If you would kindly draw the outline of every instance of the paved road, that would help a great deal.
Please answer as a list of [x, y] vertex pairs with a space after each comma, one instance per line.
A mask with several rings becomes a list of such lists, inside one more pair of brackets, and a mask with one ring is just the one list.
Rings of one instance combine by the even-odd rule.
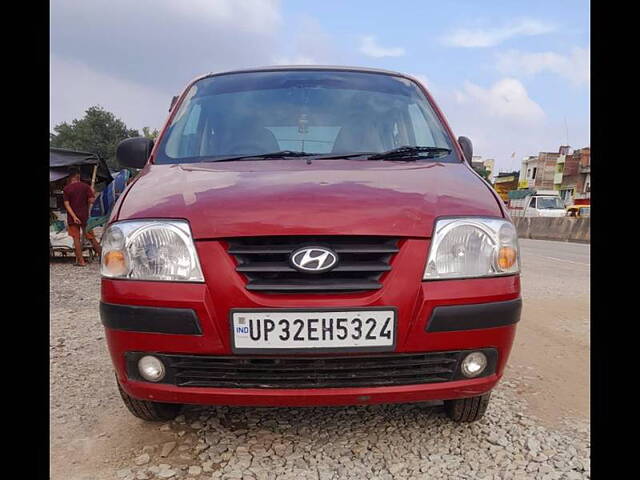
[[520, 239], [522, 271], [523, 312], [506, 374], [521, 374], [524, 370], [528, 385], [519, 392], [525, 397], [532, 412], [549, 424], [555, 424], [565, 417], [578, 417], [588, 421], [589, 415], [589, 324], [590, 245], [585, 244], [540, 240]]
[[98, 314], [99, 278], [96, 263], [82, 270], [65, 261], [51, 263], [51, 463], [53, 480], [138, 480], [164, 478], [197, 480], [224, 479], [312, 479], [372, 478], [381, 479], [464, 478], [541, 479], [548, 480], [589, 478], [589, 309], [589, 245], [521, 239], [523, 313], [505, 376], [493, 394], [489, 409], [483, 421], [470, 425], [452, 425], [439, 406], [426, 411], [414, 405], [313, 409], [188, 408], [182, 420], [157, 424], [146, 423], [132, 417], [119, 400]]
[[535, 267], [547, 271], [554, 268], [559, 263], [571, 264], [588, 270], [590, 263], [590, 244], [524, 239], [519, 239], [523, 262], [532, 262]]

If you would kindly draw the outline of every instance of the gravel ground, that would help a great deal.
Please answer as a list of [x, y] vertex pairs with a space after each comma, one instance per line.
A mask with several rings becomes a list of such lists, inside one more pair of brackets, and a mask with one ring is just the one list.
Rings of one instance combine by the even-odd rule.
[[52, 261], [50, 273], [51, 289], [50, 369], [51, 381], [51, 478], [75, 480], [184, 478], [193, 479], [440, 479], [590, 479], [590, 444], [588, 419], [568, 417], [551, 428], [532, 415], [524, 398], [518, 394], [527, 381], [510, 370], [494, 392], [487, 413], [482, 420], [473, 424], [454, 424], [446, 418], [441, 406], [393, 405], [335, 408], [214, 408], [188, 407], [176, 421], [161, 423], [145, 423], [130, 415], [119, 398], [98, 314], [99, 284], [97, 264], [84, 268], [74, 267], [71, 260]]

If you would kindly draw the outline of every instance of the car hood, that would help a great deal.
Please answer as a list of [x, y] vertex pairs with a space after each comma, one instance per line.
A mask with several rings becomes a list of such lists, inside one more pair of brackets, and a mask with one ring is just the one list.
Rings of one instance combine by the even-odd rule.
[[180, 218], [189, 220], [194, 237], [198, 239], [245, 236], [274, 235], [324, 235], [337, 234], [430, 237], [435, 217], [443, 216], [470, 215], [503, 216], [495, 196], [486, 185], [462, 163], [369, 161], [365, 160], [317, 160], [308, 165], [305, 159], [281, 160], [162, 165], [148, 165], [129, 188], [120, 205], [117, 220], [144, 218]]

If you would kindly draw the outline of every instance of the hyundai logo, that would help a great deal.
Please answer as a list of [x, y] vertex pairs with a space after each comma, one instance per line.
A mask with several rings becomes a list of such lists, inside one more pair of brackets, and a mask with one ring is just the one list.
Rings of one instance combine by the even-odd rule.
[[322, 247], [303, 247], [293, 252], [290, 257], [290, 261], [294, 268], [300, 271], [310, 273], [319, 273], [327, 271], [331, 269], [337, 264], [338, 258], [336, 253], [329, 249]]

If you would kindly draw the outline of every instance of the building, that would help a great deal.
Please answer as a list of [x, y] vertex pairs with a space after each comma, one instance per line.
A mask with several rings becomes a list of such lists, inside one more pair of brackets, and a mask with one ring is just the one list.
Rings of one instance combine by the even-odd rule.
[[495, 160], [491, 158], [490, 159], [486, 159], [483, 163], [485, 168], [488, 172], [488, 178], [491, 182], [494, 173], [495, 165]]
[[560, 188], [560, 194], [566, 205], [581, 204], [590, 204], [590, 148], [586, 147], [581, 149], [576, 150], [571, 154], [566, 156]]
[[510, 191], [517, 190], [519, 186], [519, 171], [515, 171], [511, 172], [500, 172], [495, 178], [494, 184], [494, 188], [499, 195], [506, 204], [509, 198], [508, 195]]
[[520, 173], [519, 183], [518, 187], [521, 189], [552, 190], [560, 190], [562, 179], [565, 160], [570, 148], [569, 146], [560, 146], [558, 152], [541, 152], [536, 156], [523, 157]]
[[473, 156], [472, 159], [471, 165], [474, 170], [479, 173], [483, 171], [487, 171], [487, 178], [490, 182], [495, 166], [495, 159], [489, 159], [483, 160], [481, 156]]
[[560, 152], [540, 152], [538, 156], [536, 175], [532, 186], [536, 189], [547, 190], [559, 190], [562, 179], [562, 170], [558, 173], [559, 164], [563, 166], [566, 156], [566, 154], [561, 153], [562, 147]]
[[522, 163], [519, 175], [518, 189], [528, 189], [531, 183], [532, 186], [537, 173], [537, 166], [538, 156], [528, 156], [522, 158]]
[[480, 170], [484, 168], [484, 164], [483, 163], [482, 158], [483, 157], [474, 155], [473, 157], [472, 155], [472, 160], [471, 165], [474, 170]]

